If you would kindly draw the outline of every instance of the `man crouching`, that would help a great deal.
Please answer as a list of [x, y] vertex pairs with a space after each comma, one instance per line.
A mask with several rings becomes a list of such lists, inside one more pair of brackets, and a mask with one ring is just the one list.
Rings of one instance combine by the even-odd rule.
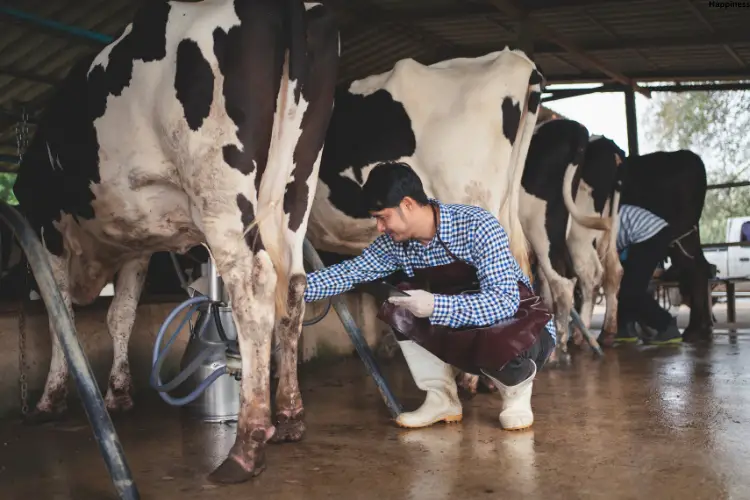
[[488, 211], [476, 206], [441, 203], [426, 196], [420, 178], [405, 163], [384, 163], [375, 167], [363, 187], [363, 200], [382, 234], [357, 257], [307, 275], [306, 303], [347, 292], [359, 284], [371, 282], [401, 271], [406, 277], [397, 284], [404, 294], [390, 293], [382, 297], [378, 317], [391, 326], [417, 386], [427, 392], [425, 402], [415, 411], [402, 413], [396, 420], [397, 425], [412, 428], [428, 426], [440, 421], [455, 422], [462, 420], [462, 407], [458, 397], [453, 367], [475, 374], [484, 374], [494, 382], [503, 401], [499, 418], [502, 429], [517, 430], [530, 427], [534, 420], [530, 402], [534, 377], [554, 349], [556, 332], [552, 315], [533, 292], [529, 281], [510, 252], [507, 234], [496, 218]]

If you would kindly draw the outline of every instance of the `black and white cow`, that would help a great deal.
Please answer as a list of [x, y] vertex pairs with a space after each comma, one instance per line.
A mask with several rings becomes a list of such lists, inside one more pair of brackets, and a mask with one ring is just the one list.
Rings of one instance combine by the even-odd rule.
[[627, 158], [626, 173], [623, 182], [622, 202], [645, 208], [667, 221], [673, 241], [669, 250], [669, 257], [672, 263], [673, 273], [679, 276], [681, 294], [690, 305], [690, 318], [688, 326], [683, 333], [683, 340], [688, 342], [699, 341], [711, 341], [712, 321], [709, 304], [708, 281], [711, 276], [711, 268], [702, 251], [700, 238], [699, 223], [704, 206], [707, 186], [706, 168], [700, 156], [687, 149], [669, 152], [658, 152]]
[[[615, 189], [617, 170], [612, 158], [602, 164], [590, 148], [598, 148], [597, 141], [589, 143], [589, 133], [585, 126], [573, 120], [561, 119], [548, 121], [538, 126], [531, 142], [522, 179], [522, 193], [520, 215], [525, 234], [530, 243], [539, 267], [538, 277], [542, 296], [546, 303], [555, 313], [556, 327], [558, 331], [558, 346], [564, 353], [567, 349], [569, 315], [574, 305], [574, 292], [576, 284], [580, 284], [593, 309], [593, 289], [602, 278], [603, 273], [596, 246], [600, 247], [606, 263], [618, 262], [616, 249], [609, 246], [616, 236], [617, 210], [610, 214], [610, 206], [619, 202]], [[555, 362], [559, 353], [554, 353], [550, 361]], [[587, 310], [589, 324], [592, 310]], [[601, 239], [604, 245], [597, 245], [597, 239]], [[616, 168], [607, 168], [610, 162]]]
[[[522, 51], [506, 49], [475, 58], [449, 59], [427, 67], [411, 59], [401, 60], [389, 71], [339, 86], [322, 157], [319, 184], [311, 211], [307, 237], [317, 250], [345, 256], [357, 255], [378, 236], [376, 225], [361, 203], [361, 189], [376, 163], [392, 160], [407, 161], [420, 176], [428, 195], [447, 203], [477, 204], [495, 214], [508, 233], [512, 252], [526, 273], [530, 275], [527, 245], [518, 215], [521, 175], [538, 114], [543, 79], [536, 66]], [[476, 376], [467, 376], [461, 385], [476, 390]]]
[[[73, 303], [87, 304], [97, 297], [104, 284], [117, 272], [116, 292], [106, 322], [114, 343], [114, 358], [105, 402], [110, 410], [126, 410], [133, 406], [127, 347], [150, 255], [158, 251], [183, 252], [206, 241], [232, 302], [242, 360], [241, 406], [236, 441], [227, 459], [210, 477], [217, 482], [240, 482], [259, 474], [265, 466], [265, 442], [301, 439], [304, 429], [296, 368], [298, 338], [304, 309], [305, 276], [302, 261], [302, 244], [317, 183], [320, 154], [333, 105], [339, 50], [338, 32], [332, 15], [322, 4], [304, 4], [299, 0], [215, 0], [211, 2], [148, 2], [136, 12], [133, 22], [103, 50], [73, 68], [50, 103], [22, 163], [14, 191], [29, 220], [47, 249], [53, 271], [71, 316]], [[38, 419], [52, 418], [65, 411], [68, 366], [54, 334], [53, 354], [44, 392], [32, 415]], [[283, 349], [280, 384], [275, 398], [277, 425], [272, 424], [268, 361], [274, 334]]]
[[611, 224], [608, 230], [603, 231], [588, 227], [572, 218], [567, 238], [567, 244], [571, 257], [581, 299], [579, 312], [585, 327], [590, 328], [598, 288], [603, 287], [606, 307], [601, 339], [612, 338], [617, 330], [618, 293], [623, 272], [616, 244], [619, 227], [619, 211], [626, 154], [612, 139], [596, 135], [590, 137], [583, 164], [575, 173], [570, 167], [566, 173], [565, 183], [572, 182], [575, 199], [566, 201], [568, 206], [574, 204], [582, 212], [610, 218]]

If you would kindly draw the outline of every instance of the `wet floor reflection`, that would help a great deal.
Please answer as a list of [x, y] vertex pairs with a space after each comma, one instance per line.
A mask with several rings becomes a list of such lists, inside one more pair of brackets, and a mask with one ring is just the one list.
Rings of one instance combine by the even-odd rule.
[[[206, 482], [206, 474], [220, 463], [234, 442], [235, 424], [203, 424], [160, 402], [141, 402], [134, 414], [114, 419], [143, 498], [178, 499], [218, 498], [309, 499], [348, 498], [383, 500], [463, 498], [587, 499], [675, 498], [710, 499], [750, 498], [750, 484], [745, 473], [750, 453], [750, 342], [741, 340], [731, 345], [728, 340], [704, 349], [682, 346], [663, 348], [628, 347], [607, 352], [605, 359], [595, 360], [587, 353], [576, 353], [572, 367], [541, 372], [535, 384], [534, 404], [536, 421], [531, 431], [505, 432], [498, 427], [499, 396], [483, 393], [464, 403], [464, 422], [413, 430], [394, 428], [375, 388], [357, 359], [302, 372], [303, 397], [306, 405], [308, 434], [301, 443], [269, 446], [267, 470], [252, 483], [220, 488]], [[10, 421], [0, 423], [0, 489], [3, 499], [29, 498], [89, 500], [115, 498], [95, 441], [80, 414], [66, 422], [32, 429]], [[406, 409], [417, 408], [422, 399], [401, 360], [382, 367]]]

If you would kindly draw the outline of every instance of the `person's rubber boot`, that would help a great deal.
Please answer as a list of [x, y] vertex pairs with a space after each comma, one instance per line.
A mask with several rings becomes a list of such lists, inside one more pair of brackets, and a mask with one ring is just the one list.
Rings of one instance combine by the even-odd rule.
[[618, 331], [614, 338], [614, 343], [615, 345], [623, 343], [635, 343], [639, 341], [639, 336], [636, 330], [636, 326], [634, 322], [630, 322], [618, 326]]
[[521, 430], [531, 427], [534, 421], [534, 418], [531, 406], [531, 398], [534, 379], [537, 371], [537, 367], [533, 360], [528, 359], [527, 362], [533, 364], [531, 374], [524, 381], [512, 386], [506, 386], [482, 369], [482, 372], [490, 378], [498, 389], [498, 393], [502, 399], [502, 406], [498, 417], [502, 428], [505, 430]]
[[416, 428], [425, 427], [441, 421], [448, 423], [462, 421], [462, 406], [458, 397], [457, 390], [453, 368], [413, 341], [398, 341], [399, 345], [406, 360], [417, 387], [426, 392], [426, 397], [424, 402], [417, 410], [400, 414], [395, 421], [397, 425], [407, 428]]
[[672, 317], [671, 321], [665, 330], [659, 331], [652, 337], [644, 342], [650, 345], [658, 345], [677, 344], [682, 343], [682, 336], [676, 324], [676, 318]]

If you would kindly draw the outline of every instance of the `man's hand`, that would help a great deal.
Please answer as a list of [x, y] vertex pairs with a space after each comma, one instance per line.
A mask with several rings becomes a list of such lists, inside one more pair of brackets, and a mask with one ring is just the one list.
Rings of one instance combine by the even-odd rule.
[[428, 317], [433, 313], [434, 307], [434, 295], [424, 290], [408, 290], [404, 292], [410, 295], [408, 297], [396, 296], [391, 297], [387, 300], [393, 304], [399, 306], [404, 307], [414, 314], [415, 316], [423, 318]]

